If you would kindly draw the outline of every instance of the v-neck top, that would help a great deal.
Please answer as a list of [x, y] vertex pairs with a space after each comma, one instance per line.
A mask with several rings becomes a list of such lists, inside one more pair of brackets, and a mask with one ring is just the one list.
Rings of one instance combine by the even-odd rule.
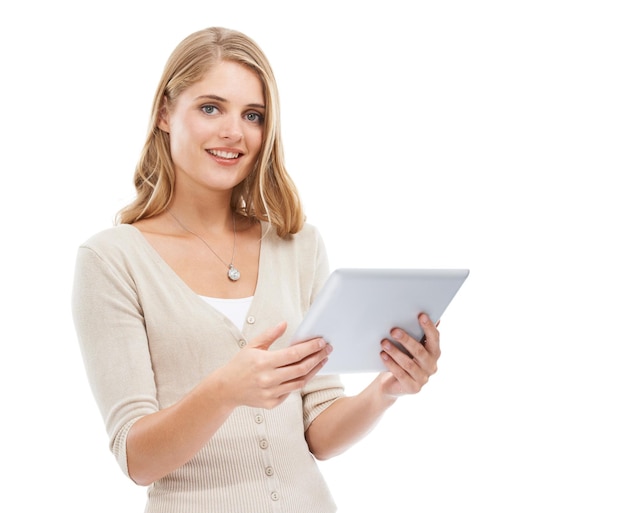
[[[253, 338], [284, 320], [288, 323], [287, 331], [269, 350], [285, 347], [329, 274], [325, 247], [317, 229], [308, 224], [298, 233], [287, 239], [280, 238], [271, 226], [263, 222], [257, 286], [243, 327], [238, 327], [194, 292], [161, 257], [138, 229], [131, 225], [119, 225], [96, 234], [78, 248], [72, 301], [75, 326], [91, 388], [104, 420], [112, 451], [127, 476], [126, 437], [132, 424], [141, 417], [172, 405], [192, 389], [208, 374], [225, 364]], [[238, 407], [204, 447], [189, 462], [150, 486], [146, 512], [178, 512], [231, 511], [256, 513], [285, 511], [306, 513], [335, 511], [334, 503], [305, 441], [304, 433], [315, 417], [345, 392], [338, 376], [318, 376], [275, 409]]]

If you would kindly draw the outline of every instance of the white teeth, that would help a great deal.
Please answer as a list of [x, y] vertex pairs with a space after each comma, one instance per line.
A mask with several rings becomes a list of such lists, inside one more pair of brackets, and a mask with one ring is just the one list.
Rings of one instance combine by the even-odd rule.
[[239, 153], [223, 151], [215, 150], [208, 150], [209, 153], [215, 156], [222, 158], [233, 159], [238, 157]]

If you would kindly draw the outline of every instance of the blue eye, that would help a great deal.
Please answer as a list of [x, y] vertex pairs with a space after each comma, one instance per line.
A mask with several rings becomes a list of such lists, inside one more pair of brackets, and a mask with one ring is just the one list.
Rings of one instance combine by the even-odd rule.
[[203, 105], [201, 108], [202, 111], [207, 114], [212, 114], [216, 113], [217, 109], [216, 106], [212, 105]]
[[245, 115], [245, 118], [249, 121], [257, 123], [262, 123], [264, 119], [263, 116], [258, 113], [254, 112], [250, 112]]

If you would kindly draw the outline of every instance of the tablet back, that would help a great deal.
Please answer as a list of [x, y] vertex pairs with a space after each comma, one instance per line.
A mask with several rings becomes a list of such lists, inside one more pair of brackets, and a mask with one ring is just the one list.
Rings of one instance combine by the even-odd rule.
[[390, 330], [395, 327], [403, 328], [416, 339], [421, 340], [424, 334], [417, 320], [418, 313], [427, 313], [434, 322], [438, 321], [469, 274], [468, 269], [336, 269], [329, 277], [292, 339], [293, 343], [321, 336], [333, 346], [333, 351], [321, 373], [376, 372], [386, 370], [380, 358], [380, 342], [389, 337]]

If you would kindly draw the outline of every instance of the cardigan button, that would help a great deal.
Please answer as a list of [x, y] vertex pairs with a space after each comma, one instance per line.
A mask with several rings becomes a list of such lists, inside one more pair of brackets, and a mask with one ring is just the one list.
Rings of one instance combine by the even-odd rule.
[[278, 492], [272, 492], [270, 496], [272, 501], [277, 501], [279, 500], [279, 496]]
[[248, 316], [247, 319], [247, 323], [250, 324], [254, 324], [256, 319], [255, 318], [254, 316]]

